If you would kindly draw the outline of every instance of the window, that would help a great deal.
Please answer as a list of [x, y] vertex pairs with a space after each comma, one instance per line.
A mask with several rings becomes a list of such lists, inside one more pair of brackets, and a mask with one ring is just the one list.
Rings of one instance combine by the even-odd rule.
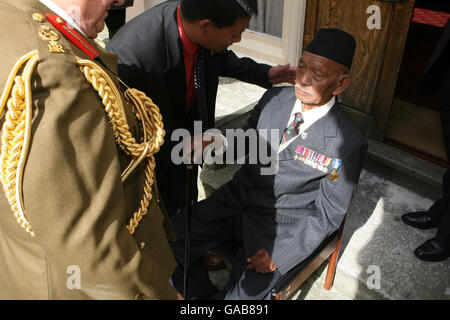
[[240, 56], [248, 56], [253, 58], [258, 61], [265, 62], [273, 65], [289, 63], [294, 66], [297, 65], [301, 52], [302, 47], [306, 5], [306, 0], [258, 0], [258, 4], [259, 14], [251, 20], [249, 29], [244, 32], [241, 42], [230, 47], [234, 51]]

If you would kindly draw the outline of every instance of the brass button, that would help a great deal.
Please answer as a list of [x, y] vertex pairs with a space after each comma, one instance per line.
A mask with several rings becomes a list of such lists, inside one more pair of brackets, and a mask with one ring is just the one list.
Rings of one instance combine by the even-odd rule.
[[32, 16], [32, 19], [35, 21], [39, 22], [43, 22], [44, 20], [44, 18], [42, 14], [38, 13], [34, 13]]
[[141, 242], [140, 245], [140, 249], [143, 249], [145, 246], [146, 245], [145, 242]]
[[59, 17], [57, 17], [56, 20], [59, 24], [64, 24], [64, 21]]

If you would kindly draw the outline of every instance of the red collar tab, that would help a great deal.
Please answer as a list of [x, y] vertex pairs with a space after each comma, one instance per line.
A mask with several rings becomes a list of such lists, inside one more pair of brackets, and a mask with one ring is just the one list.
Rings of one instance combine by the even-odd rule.
[[98, 58], [100, 53], [83, 38], [78, 32], [73, 29], [69, 27], [65, 21], [59, 17], [53, 14], [46, 14], [46, 17], [51, 24], [75, 45], [92, 59]]

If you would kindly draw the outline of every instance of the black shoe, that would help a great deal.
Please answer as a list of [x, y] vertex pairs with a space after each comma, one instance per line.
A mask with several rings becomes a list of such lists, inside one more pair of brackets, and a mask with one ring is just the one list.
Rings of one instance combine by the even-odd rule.
[[436, 242], [434, 238], [427, 241], [416, 249], [414, 253], [418, 258], [424, 261], [436, 262], [446, 260], [450, 255], [450, 248], [446, 248]]
[[434, 221], [433, 219], [426, 214], [426, 212], [421, 211], [419, 212], [415, 212], [404, 214], [401, 218], [404, 223], [419, 229], [426, 229], [435, 228], [439, 226], [439, 222]]
[[224, 260], [219, 256], [213, 252], [211, 251], [207, 251], [203, 256], [203, 262], [205, 266], [208, 271], [218, 271], [226, 268], [226, 265]]

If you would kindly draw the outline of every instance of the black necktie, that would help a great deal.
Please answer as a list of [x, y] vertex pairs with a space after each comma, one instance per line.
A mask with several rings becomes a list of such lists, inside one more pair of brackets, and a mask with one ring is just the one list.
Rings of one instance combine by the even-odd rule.
[[206, 54], [205, 49], [199, 47], [199, 51], [195, 66], [195, 91], [197, 103], [197, 107], [199, 118], [202, 122], [202, 132], [204, 132], [210, 128], [209, 123], [209, 115], [207, 103], [206, 90]]

